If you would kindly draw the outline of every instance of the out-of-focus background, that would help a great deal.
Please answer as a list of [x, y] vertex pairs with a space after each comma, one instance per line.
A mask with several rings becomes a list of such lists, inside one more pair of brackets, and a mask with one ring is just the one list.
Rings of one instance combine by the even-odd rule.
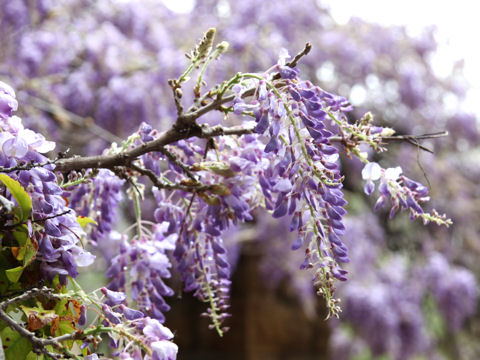
[[[345, 157], [342, 161], [348, 207], [346, 243], [350, 251], [349, 280], [338, 288], [343, 310], [339, 319], [324, 320], [323, 300], [315, 295], [309, 273], [299, 270], [304, 254], [288, 250], [294, 239], [289, 236], [284, 222], [275, 222], [258, 212], [255, 223], [238, 229], [225, 238], [235, 270], [233, 274], [231, 330], [221, 339], [207, 328], [207, 321], [199, 315], [205, 308], [182, 291], [173, 278], [171, 284], [175, 292], [166, 322], [174, 332], [180, 359], [385, 359], [480, 359], [480, 320], [477, 308], [480, 244], [480, 157], [477, 101], [480, 90], [479, 56], [475, 43], [479, 25], [471, 1], [448, 2], [324, 1], [202, 0], [186, 2], [174, 1], [136, 0], [0, 0], [0, 79], [15, 87], [24, 121], [74, 153], [85, 154], [99, 153], [110, 143], [131, 134], [144, 120], [161, 130], [172, 124], [176, 114], [167, 80], [180, 75], [186, 63], [184, 55], [208, 27], [217, 27], [217, 39], [230, 42], [230, 50], [208, 72], [206, 80], [210, 86], [240, 71], [263, 71], [276, 63], [281, 47], [295, 55], [309, 40], [314, 49], [299, 65], [301, 75], [327, 90], [348, 97], [356, 109], [350, 115], [352, 121], [371, 111], [379, 125], [392, 127], [400, 134], [417, 135], [449, 130], [450, 136], [421, 143], [435, 152], [431, 155], [410, 144], [392, 144], [386, 153], [373, 157], [385, 167], [401, 165], [406, 175], [429, 186], [433, 207], [449, 215], [455, 224], [448, 229], [411, 222], [405, 213], [390, 221], [385, 211], [372, 212], [373, 201], [362, 194], [361, 164]], [[103, 268], [99, 265], [84, 274], [84, 282], [93, 288], [103, 285]], [[106, 267], [117, 243], [98, 244]], [[211, 115], [203, 121], [218, 122], [222, 116]], [[118, 230], [123, 226], [120, 216]]]

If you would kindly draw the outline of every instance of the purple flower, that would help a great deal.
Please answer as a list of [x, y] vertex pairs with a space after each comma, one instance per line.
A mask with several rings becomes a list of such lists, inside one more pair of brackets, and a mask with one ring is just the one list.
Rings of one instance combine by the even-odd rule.
[[152, 360], [174, 360], [177, 358], [178, 346], [174, 343], [170, 341], [164, 340], [159, 341], [151, 342], [152, 356]]
[[173, 338], [173, 334], [170, 329], [169, 329], [163, 325], [158, 321], [154, 319], [146, 319], [146, 324], [144, 328], [143, 329], [143, 333], [147, 336], [153, 339], [162, 340], [169, 340]]
[[279, 68], [280, 74], [283, 79], [293, 79], [297, 77], [299, 73], [299, 70], [295, 68], [292, 68], [288, 66], [280, 66]]
[[112, 256], [112, 250], [107, 246], [103, 246], [101, 240], [107, 238], [110, 234], [114, 222], [116, 218], [116, 210], [120, 201], [122, 200], [121, 188], [125, 181], [119, 178], [112, 172], [106, 169], [101, 169], [91, 183], [85, 183], [77, 187], [72, 193], [70, 200], [70, 206], [83, 216], [88, 216], [92, 218], [96, 221], [97, 225], [89, 227], [91, 239], [98, 245], [103, 252], [105, 257], [110, 260]]
[[14, 111], [16, 111], [18, 107], [18, 103], [15, 97], [15, 93], [13, 89], [9, 85], [5, 83], [0, 81], [0, 119], [6, 120], [8, 118], [12, 115]]
[[126, 305], [121, 304], [120, 306], [120, 310], [122, 311], [124, 315], [127, 320], [135, 320], [140, 319], [145, 317], [144, 313], [140, 311], [124, 306]]
[[119, 314], [112, 311], [111, 307], [105, 304], [103, 304], [102, 307], [103, 312], [106, 317], [110, 323], [111, 323], [114, 325], [120, 324], [122, 322], [120, 317]]
[[365, 165], [365, 166], [362, 171], [362, 176], [363, 180], [366, 180], [366, 182], [364, 190], [367, 195], [369, 195], [375, 190], [375, 186], [374, 181], [378, 180], [381, 176], [381, 167], [375, 162], [370, 162]]
[[78, 323], [79, 326], [83, 326], [86, 324], [87, 316], [87, 309], [85, 305], [83, 303], [80, 307], [80, 312], [79, 316]]
[[[176, 234], [164, 235], [168, 233], [169, 224], [165, 222], [153, 227], [152, 239], [144, 237], [123, 243], [121, 253], [115, 257], [106, 273], [112, 279], [108, 286], [109, 289], [101, 290], [107, 295], [109, 303], [118, 304], [126, 300], [125, 292], [130, 288], [132, 300], [137, 301], [139, 310], [146, 314], [163, 321], [164, 317], [163, 313], [170, 309], [162, 297], [173, 295], [173, 291], [163, 283], [162, 278], [170, 277], [170, 263], [165, 251], [171, 251], [175, 248]], [[125, 281], [127, 271], [131, 281], [127, 285]], [[129, 312], [129, 316], [137, 316]]]
[[102, 286], [101, 291], [107, 298], [107, 301], [108, 305], [112, 306], [117, 305], [125, 301], [126, 299], [126, 294], [123, 293], [110, 290]]

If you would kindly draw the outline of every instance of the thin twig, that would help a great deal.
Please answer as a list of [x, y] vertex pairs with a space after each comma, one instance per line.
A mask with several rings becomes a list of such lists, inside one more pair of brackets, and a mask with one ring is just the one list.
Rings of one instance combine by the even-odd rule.
[[53, 289], [43, 286], [45, 287], [39, 288], [33, 288], [29, 290], [24, 292], [20, 295], [10, 299], [0, 302], [0, 309], [6, 310], [10, 305], [20, 302], [32, 299], [40, 295], [44, 296], [51, 299], [61, 299], [61, 296], [53, 293]]
[[304, 49], [297, 54], [292, 61], [287, 63], [286, 66], [288, 66], [292, 68], [294, 68], [302, 57], [306, 56], [311, 50], [312, 46], [310, 42], [307, 42], [305, 45]]
[[[418, 140], [430, 139], [443, 137], [448, 136], [448, 131], [444, 131], [440, 132], [418, 135], [397, 135], [391, 136], [381, 137], [382, 142], [406, 142], [412, 144], [418, 148], [433, 154], [433, 151], [430, 149], [425, 147], [419, 144]], [[334, 136], [329, 138], [329, 142], [343, 142], [345, 139], [339, 136]]]
[[[310, 51], [312, 47], [311, 43], [307, 42], [305, 45], [304, 49], [297, 54], [292, 61], [289, 62], [285, 64], [287, 66], [291, 68], [294, 68], [302, 57], [306, 56]], [[277, 80], [281, 78], [281, 76], [278, 72], [273, 78], [273, 80]]]
[[63, 212], [50, 216], [43, 218], [33, 220], [30, 222], [35, 223], [43, 222], [47, 220], [48, 220], [65, 215], [71, 212], [72, 210], [70, 209]]
[[[174, 127], [162, 134], [155, 140], [142, 144], [128, 151], [118, 154], [83, 157], [75, 157], [63, 159], [59, 159], [56, 164], [56, 170], [63, 172], [92, 168], [103, 168], [112, 169], [117, 166], [125, 166], [129, 167], [133, 160], [142, 155], [154, 151], [161, 151], [166, 145], [195, 136], [201, 138], [210, 138], [223, 135], [241, 135], [253, 133], [253, 128], [235, 127], [226, 128], [219, 125], [213, 126], [204, 125], [200, 126], [194, 126], [187, 129], [178, 129]], [[437, 138], [447, 136], [449, 132], [441, 132], [437, 133], [418, 135], [402, 135], [383, 137], [381, 141], [391, 142], [402, 141], [407, 142], [419, 139]], [[331, 137], [330, 142], [340, 142], [344, 140], [340, 137]]]
[[42, 167], [54, 164], [59, 160], [57, 159], [53, 160], [51, 160], [41, 163], [36, 163], [30, 162], [26, 164], [22, 165], [18, 165], [13, 167], [5, 168], [4, 167], [0, 167], [0, 173], [8, 173], [16, 171], [26, 170], [30, 170], [33, 168], [38, 167]]
[[211, 185], [204, 185], [199, 182], [197, 182], [191, 185], [187, 185], [176, 183], [165, 183], [151, 170], [143, 168], [137, 165], [132, 163], [129, 167], [143, 175], [148, 177], [152, 181], [153, 185], [160, 189], [181, 190], [186, 192], [190, 192], [194, 193], [199, 192], [211, 190], [215, 186]]
[[444, 131], [440, 132], [430, 133], [419, 135], [396, 135], [392, 136], [382, 137], [382, 140], [393, 141], [405, 141], [409, 139], [412, 140], [420, 140], [427, 139], [444, 137], [449, 135], [448, 131]]
[[178, 81], [174, 79], [171, 79], [167, 81], [172, 90], [175, 104], [177, 111], [177, 117], [180, 118], [183, 113], [183, 107], [181, 102], [182, 94], [181, 86], [181, 82]]
[[420, 147], [417, 142], [418, 147], [417, 148], [417, 164], [422, 172], [425, 179], [427, 183], [428, 187], [428, 189], [431, 189], [431, 184], [428, 177], [426, 172], [421, 163], [420, 156]]
[[430, 133], [419, 135], [401, 135], [386, 137], [382, 138], [383, 141], [404, 141], [410, 143], [418, 148], [433, 154], [433, 150], [430, 149], [420, 144], [418, 140], [431, 139], [438, 138], [448, 136], [448, 131], [441, 131], [443, 132]]
[[197, 179], [188, 166], [180, 161], [177, 157], [166, 148], [165, 147], [160, 150], [160, 152], [161, 152], [167, 157], [170, 162], [176, 165], [181, 168], [186, 175], [193, 180], [197, 181]]

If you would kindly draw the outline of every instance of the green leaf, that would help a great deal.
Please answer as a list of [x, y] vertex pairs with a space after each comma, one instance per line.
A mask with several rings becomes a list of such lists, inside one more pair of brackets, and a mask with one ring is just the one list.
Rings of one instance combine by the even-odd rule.
[[30, 242], [28, 231], [27, 227], [23, 224], [21, 226], [17, 226], [14, 231], [13, 234], [19, 246], [20, 247], [12, 247], [12, 253], [15, 258], [20, 261], [24, 260], [26, 252], [26, 246], [27, 242]]
[[8, 189], [17, 202], [20, 207], [21, 211], [21, 221], [28, 219], [31, 213], [32, 205], [32, 201], [30, 197], [20, 183], [12, 178], [5, 174], [0, 174], [0, 180]]
[[98, 225], [98, 223], [96, 221], [89, 217], [85, 216], [78, 216], [77, 218], [77, 222], [79, 223], [82, 228], [84, 228], [89, 224], [93, 224]]
[[70, 321], [61, 321], [60, 323], [58, 336], [72, 333], [76, 331], [77, 330], [72, 324]]
[[26, 358], [26, 360], [44, 360], [44, 355], [42, 354], [37, 354], [32, 351], [31, 351]]
[[13, 235], [17, 242], [19, 246], [13, 246], [10, 248], [13, 256], [19, 261], [23, 261], [23, 268], [27, 267], [35, 258], [38, 248], [36, 241], [32, 243], [32, 239], [29, 236], [28, 228], [25, 224], [21, 224], [14, 229]]
[[21, 247], [26, 245], [27, 241], [29, 238], [29, 234], [28, 229], [25, 224], [22, 226], [16, 226], [14, 230], [13, 235], [17, 241], [18, 245]]
[[[70, 334], [76, 331], [77, 330], [72, 324], [70, 321], [61, 321], [59, 325], [59, 329], [57, 331], [55, 335], [58, 336], [64, 335], [66, 334]], [[64, 343], [70, 350], [73, 346], [74, 342], [73, 340], [69, 340], [64, 342]]]
[[6, 360], [13, 360], [26, 359], [28, 354], [32, 351], [32, 346], [30, 342], [25, 338], [21, 336], [16, 332], [11, 329], [12, 328], [7, 327], [1, 331], [1, 336]]
[[27, 242], [24, 247], [25, 249], [25, 254], [23, 260], [23, 266], [24, 268], [28, 266], [35, 258], [37, 253], [38, 247], [33, 244], [30, 238], [28, 238]]
[[17, 283], [19, 280], [23, 272], [23, 267], [21, 266], [18, 267], [6, 270], [5, 272], [7, 277], [9, 281], [13, 283]]
[[68, 300], [69, 299], [63, 298], [56, 304], [54, 309], [55, 313], [61, 316], [65, 315], [69, 313], [69, 310], [67, 306], [68, 302]]

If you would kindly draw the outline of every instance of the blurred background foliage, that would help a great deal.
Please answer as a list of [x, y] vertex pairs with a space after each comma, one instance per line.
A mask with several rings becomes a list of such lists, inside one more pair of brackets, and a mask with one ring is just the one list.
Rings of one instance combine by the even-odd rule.
[[[361, 163], [347, 158], [342, 159], [349, 214], [345, 239], [350, 251], [349, 280], [338, 289], [343, 309], [340, 319], [326, 321], [321, 299], [315, 296], [308, 273], [298, 270], [304, 254], [288, 250], [293, 240], [283, 222], [274, 222], [258, 212], [255, 222], [232, 232], [226, 240], [236, 270], [233, 276], [231, 329], [222, 340], [207, 330], [207, 323], [199, 316], [202, 307], [171, 280], [176, 293], [167, 322], [176, 335], [180, 359], [393, 359], [480, 359], [480, 324], [477, 312], [480, 242], [479, 131], [476, 115], [462, 111], [462, 102], [468, 89], [461, 62], [453, 64], [448, 76], [436, 75], [431, 66], [436, 49], [435, 30], [430, 28], [415, 38], [408, 35], [404, 27], [376, 25], [356, 18], [343, 25], [336, 24], [325, 5], [318, 1], [196, 0], [190, 13], [174, 13], [160, 1], [68, 0], [0, 0], [0, 79], [15, 87], [21, 107], [19, 114], [27, 124], [59, 143], [61, 151], [70, 148], [70, 154], [98, 154], [107, 144], [129, 136], [144, 120], [162, 131], [174, 121], [176, 112], [167, 80], [180, 76], [186, 62], [184, 55], [207, 28], [217, 27], [217, 39], [230, 42], [229, 52], [207, 72], [206, 81], [210, 86], [240, 71], [263, 71], [276, 63], [281, 47], [294, 54], [310, 42], [314, 49], [299, 65], [301, 76], [350, 99], [356, 109], [350, 113], [352, 122], [371, 110], [378, 124], [394, 128], [398, 134], [418, 135], [449, 130], [449, 137], [421, 143], [435, 152], [430, 154], [409, 143], [390, 144], [388, 152], [374, 156], [384, 167], [400, 165], [407, 176], [429, 184], [433, 207], [455, 220], [450, 229], [410, 222], [406, 213], [390, 221], [384, 212], [373, 213], [371, 200], [362, 195]], [[85, 284], [101, 287], [104, 269], [99, 265], [85, 276]], [[107, 264], [117, 243], [98, 244]], [[210, 114], [201, 120], [211, 123], [225, 121], [220, 114]], [[185, 102], [193, 95], [185, 91]], [[126, 208], [123, 217], [132, 216]]]

